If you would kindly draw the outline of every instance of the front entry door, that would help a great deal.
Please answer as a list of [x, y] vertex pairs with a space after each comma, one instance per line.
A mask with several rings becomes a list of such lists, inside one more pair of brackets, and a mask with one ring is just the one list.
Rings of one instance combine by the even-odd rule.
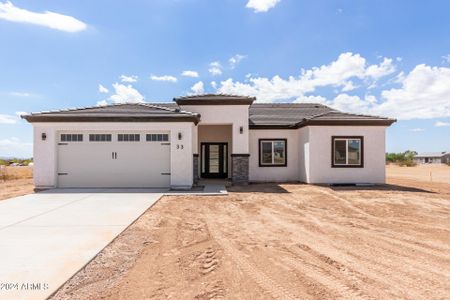
[[228, 166], [228, 154], [227, 143], [201, 143], [201, 178], [227, 178], [228, 172], [227, 170]]

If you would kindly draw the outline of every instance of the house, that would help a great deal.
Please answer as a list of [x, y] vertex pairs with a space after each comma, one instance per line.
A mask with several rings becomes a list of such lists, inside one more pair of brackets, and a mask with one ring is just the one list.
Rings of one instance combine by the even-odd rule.
[[23, 116], [34, 127], [34, 180], [37, 188], [69, 187], [158, 187], [189, 188], [201, 178], [229, 178], [233, 183], [264, 182], [346, 183], [385, 183], [385, 131], [395, 120], [387, 118], [353, 114], [341, 112], [321, 104], [291, 103], [264, 104], [254, 103], [255, 98], [229, 95], [200, 95], [175, 98], [173, 103], [132, 103], [34, 113]]
[[415, 155], [413, 159], [415, 163], [422, 164], [433, 164], [450, 163], [450, 152], [447, 152], [443, 151], [445, 152], [426, 153], [422, 153]]

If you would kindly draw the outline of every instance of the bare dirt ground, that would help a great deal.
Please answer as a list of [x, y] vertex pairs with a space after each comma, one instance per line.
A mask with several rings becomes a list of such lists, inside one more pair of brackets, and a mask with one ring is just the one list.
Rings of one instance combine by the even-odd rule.
[[337, 299], [443, 299], [450, 296], [450, 196], [411, 187], [392, 186], [357, 188], [334, 188], [296, 184], [285, 185], [263, 184], [244, 187], [232, 187], [229, 195], [220, 197], [192, 196], [164, 197], [99, 254], [96, 258], [64, 285], [52, 299]]
[[401, 167], [394, 165], [389, 165], [386, 167], [387, 181], [390, 184], [404, 186], [417, 187], [429, 191], [450, 195], [450, 166], [444, 165], [421, 165], [414, 167]]
[[34, 187], [32, 176], [32, 167], [2, 167], [0, 170], [0, 200], [1, 200], [33, 193]]

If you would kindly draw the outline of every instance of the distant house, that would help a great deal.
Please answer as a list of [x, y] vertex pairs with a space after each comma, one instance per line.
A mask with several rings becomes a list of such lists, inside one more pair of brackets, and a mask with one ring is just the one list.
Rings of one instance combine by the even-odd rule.
[[419, 164], [434, 164], [449, 163], [450, 161], [450, 152], [447, 152], [443, 151], [445, 152], [425, 153], [420, 153], [414, 156], [414, 161]]

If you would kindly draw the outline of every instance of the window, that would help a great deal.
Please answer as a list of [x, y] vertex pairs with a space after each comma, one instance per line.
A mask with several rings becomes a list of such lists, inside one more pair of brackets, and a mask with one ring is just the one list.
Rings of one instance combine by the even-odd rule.
[[363, 167], [363, 136], [348, 137], [344, 137], [332, 136], [332, 167]]
[[83, 135], [81, 134], [61, 134], [60, 137], [60, 141], [63, 142], [82, 142], [83, 140]]
[[138, 134], [118, 134], [118, 141], [121, 142], [139, 142], [140, 140], [140, 135]]
[[167, 134], [147, 134], [146, 137], [146, 141], [154, 142], [155, 141], [168, 141], [169, 139], [169, 135]]
[[89, 141], [92, 142], [111, 142], [112, 138], [112, 135], [110, 134], [89, 134]]
[[259, 139], [259, 166], [262, 167], [272, 167], [270, 166], [276, 167], [281, 166], [279, 167], [287, 166], [287, 139]]

